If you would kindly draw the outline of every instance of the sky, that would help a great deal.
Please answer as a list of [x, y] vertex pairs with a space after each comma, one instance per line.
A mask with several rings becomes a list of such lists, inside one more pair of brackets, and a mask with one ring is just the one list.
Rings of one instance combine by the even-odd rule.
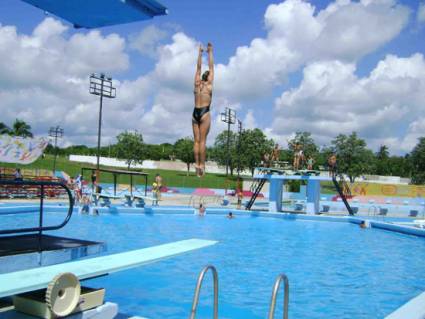
[[[318, 145], [328, 145], [335, 136], [356, 131], [374, 151], [381, 145], [389, 146], [390, 153], [401, 155], [411, 151], [420, 136], [425, 136], [425, 2], [414, 0], [289, 0], [281, 1], [211, 0], [159, 1], [168, 8], [169, 14], [150, 20], [93, 30], [73, 29], [71, 24], [19, 0], [1, 0], [0, 7], [0, 121], [10, 126], [17, 117], [31, 124], [35, 136], [46, 136], [50, 127], [58, 125], [64, 128], [65, 134], [60, 146], [75, 144], [96, 145], [99, 102], [97, 97], [89, 94], [89, 74], [103, 72], [114, 79], [118, 97], [104, 101], [102, 128], [102, 145], [114, 143], [119, 132], [137, 130], [147, 143], [173, 143], [178, 139], [192, 135], [191, 116], [194, 107], [193, 84], [198, 45], [213, 43], [215, 63], [215, 78], [212, 107], [212, 126], [207, 143], [213, 144], [215, 136], [227, 127], [219, 119], [226, 106], [233, 108], [246, 129], [259, 128], [284, 147], [297, 131], [309, 131]], [[205, 55], [203, 68], [207, 68]]]

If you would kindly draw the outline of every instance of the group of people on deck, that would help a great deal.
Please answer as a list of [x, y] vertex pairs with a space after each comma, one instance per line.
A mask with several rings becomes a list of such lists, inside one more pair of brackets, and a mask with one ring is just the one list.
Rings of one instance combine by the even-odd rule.
[[[315, 159], [310, 155], [306, 157], [304, 153], [303, 146], [300, 142], [290, 143], [293, 150], [293, 170], [297, 171], [304, 167], [310, 171], [314, 169]], [[279, 162], [280, 154], [280, 149], [278, 144], [275, 145], [271, 153], [264, 153], [262, 163], [264, 167], [271, 167], [277, 162]], [[327, 161], [327, 165], [330, 177], [334, 177], [337, 170], [337, 161], [336, 154], [333, 153], [329, 155]]]
[[[102, 188], [97, 182], [97, 177], [96, 172], [97, 171], [93, 170], [91, 176], [91, 183], [92, 181], [91, 191], [84, 183], [82, 174], [78, 174], [75, 178], [70, 180], [69, 186], [70, 186], [73, 192], [74, 196], [75, 204], [80, 204], [84, 207], [90, 205], [91, 205], [91, 198], [90, 198], [92, 194], [102, 194]], [[156, 174], [155, 179], [152, 185], [152, 189], [153, 205], [158, 205], [158, 203], [161, 199], [161, 191], [163, 188], [162, 178], [160, 174]]]
[[[296, 171], [305, 166], [308, 170], [313, 170], [313, 168], [315, 161], [312, 156], [308, 156], [306, 160], [302, 144], [299, 143], [289, 144], [292, 145], [294, 154], [293, 159], [293, 169]], [[263, 167], [271, 167], [275, 163], [279, 162], [280, 156], [280, 151], [279, 144], [275, 144], [275, 145], [270, 155], [268, 152], [263, 155]]]

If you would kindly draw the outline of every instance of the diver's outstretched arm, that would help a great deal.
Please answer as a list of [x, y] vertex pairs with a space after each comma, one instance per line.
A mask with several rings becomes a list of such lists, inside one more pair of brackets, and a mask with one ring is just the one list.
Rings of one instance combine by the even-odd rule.
[[195, 86], [199, 84], [201, 79], [201, 75], [202, 61], [202, 57], [203, 49], [201, 44], [199, 47], [198, 57], [197, 64], [197, 66], [195, 76]]
[[208, 81], [211, 85], [213, 83], [214, 77], [214, 64], [212, 43], [208, 43], [207, 50], [208, 54], [209, 72]]

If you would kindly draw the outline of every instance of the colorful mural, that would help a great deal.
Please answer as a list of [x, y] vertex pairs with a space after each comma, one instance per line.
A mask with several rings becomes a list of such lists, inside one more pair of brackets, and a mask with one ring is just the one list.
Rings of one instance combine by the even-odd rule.
[[48, 144], [48, 140], [43, 138], [27, 138], [17, 137], [6, 135], [0, 135], [0, 162], [11, 163], [25, 164], [29, 164], [37, 160], [42, 154], [44, 150]]
[[425, 186], [393, 184], [383, 184], [371, 183], [360, 182], [351, 184], [351, 191], [352, 195], [357, 196], [374, 196], [397, 197], [408, 197], [412, 198], [419, 197], [425, 197]]

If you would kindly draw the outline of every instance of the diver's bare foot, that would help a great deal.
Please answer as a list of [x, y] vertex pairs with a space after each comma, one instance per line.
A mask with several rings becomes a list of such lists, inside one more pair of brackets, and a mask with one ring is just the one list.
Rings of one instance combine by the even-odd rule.
[[200, 177], [203, 177], [205, 174], [205, 167], [201, 167], [203, 168], [199, 168], [201, 174]]
[[199, 166], [198, 165], [194, 165], [197, 177], [201, 177], [201, 170]]

